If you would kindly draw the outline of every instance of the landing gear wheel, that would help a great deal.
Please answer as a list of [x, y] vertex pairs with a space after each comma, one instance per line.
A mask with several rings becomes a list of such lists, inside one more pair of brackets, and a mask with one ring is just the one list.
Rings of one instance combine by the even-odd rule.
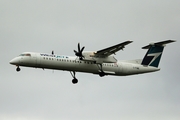
[[98, 68], [100, 69], [99, 76], [102, 77], [106, 75], [106, 73], [104, 73], [102, 66], [102, 64], [97, 64]]
[[105, 73], [104, 72], [100, 72], [99, 75], [101, 77], [105, 76]]
[[21, 70], [18, 66], [16, 69], [17, 73], [18, 72]]
[[71, 74], [73, 78], [72, 83], [74, 84], [78, 83], [78, 80], [75, 76], [75, 71], [70, 71]]
[[72, 81], [73, 85], [74, 84], [78, 83], [78, 81], [75, 77]]

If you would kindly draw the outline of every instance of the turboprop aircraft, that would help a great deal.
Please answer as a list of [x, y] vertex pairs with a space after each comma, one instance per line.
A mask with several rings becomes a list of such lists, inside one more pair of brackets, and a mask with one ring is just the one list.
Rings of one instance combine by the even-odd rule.
[[47, 69], [59, 70], [70, 71], [71, 74], [73, 78], [72, 83], [74, 84], [78, 83], [78, 80], [75, 75], [76, 72], [81, 72], [97, 74], [101, 77], [108, 75], [123, 76], [139, 74], [153, 72], [161, 70], [158, 67], [165, 45], [172, 42], [176, 42], [173, 40], [168, 40], [159, 42], [154, 43], [150, 43], [149, 45], [141, 48], [143, 49], [148, 49], [148, 50], [143, 59], [130, 60], [126, 60], [122, 61], [116, 59], [113, 55], [114, 54], [118, 51], [123, 49], [127, 45], [133, 42], [131, 41], [126, 41], [122, 43], [113, 46], [97, 51], [84, 51], [85, 46], [81, 48], [79, 42], [78, 45], [78, 51], [74, 50], [75, 56], [58, 55], [54, 54], [53, 50], [51, 54], [41, 53], [29, 52], [25, 52], [16, 57], [10, 61], [10, 64], [15, 65], [17, 66], [16, 71], [20, 72], [20, 66]]

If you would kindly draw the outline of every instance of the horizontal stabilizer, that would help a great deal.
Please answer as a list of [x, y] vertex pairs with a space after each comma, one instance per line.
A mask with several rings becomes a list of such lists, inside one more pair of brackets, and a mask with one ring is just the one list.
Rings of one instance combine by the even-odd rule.
[[164, 46], [166, 44], [173, 42], [175, 42], [175, 40], [168, 40], [164, 41], [155, 43], [151, 43], [148, 45], [141, 48], [143, 49], [148, 49], [152, 46]]

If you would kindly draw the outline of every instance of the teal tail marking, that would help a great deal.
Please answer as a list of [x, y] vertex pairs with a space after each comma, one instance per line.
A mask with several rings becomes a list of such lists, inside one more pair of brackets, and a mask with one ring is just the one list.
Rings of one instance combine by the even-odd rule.
[[166, 44], [171, 43], [176, 41], [174, 40], [166, 40], [164, 41], [163, 41], [155, 43], [150, 44], [142, 48], [143, 49], [148, 49], [148, 50], [144, 58], [143, 59], [141, 64], [144, 65], [149, 66], [158, 67], [159, 63], [160, 62], [163, 51]]
[[162, 46], [151, 46], [147, 52], [142, 62], [142, 65], [153, 66], [154, 67], [158, 67], [160, 61], [163, 51], [164, 47]]

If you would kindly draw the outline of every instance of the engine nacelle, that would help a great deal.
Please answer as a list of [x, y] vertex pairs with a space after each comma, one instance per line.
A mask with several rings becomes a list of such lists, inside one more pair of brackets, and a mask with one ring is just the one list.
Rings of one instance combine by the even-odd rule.
[[95, 57], [95, 52], [89, 51], [87, 51], [82, 53], [84, 57], [84, 59], [82, 60], [87, 61], [92, 61], [100, 64], [103, 63], [114, 63], [118, 61], [113, 57], [115, 56], [101, 57]]

